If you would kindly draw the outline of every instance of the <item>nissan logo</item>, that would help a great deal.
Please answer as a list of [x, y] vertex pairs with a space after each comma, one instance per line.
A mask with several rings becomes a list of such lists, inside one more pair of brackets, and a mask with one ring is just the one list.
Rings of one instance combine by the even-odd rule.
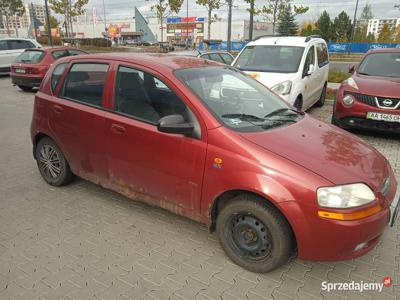
[[393, 103], [394, 102], [390, 99], [385, 99], [382, 103], [384, 104], [382, 105], [388, 106], [388, 107], [392, 105]]

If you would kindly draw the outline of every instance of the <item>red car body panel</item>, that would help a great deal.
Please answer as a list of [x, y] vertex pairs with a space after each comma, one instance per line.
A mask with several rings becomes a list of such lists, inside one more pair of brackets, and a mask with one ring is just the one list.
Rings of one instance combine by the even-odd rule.
[[[239, 133], [224, 127], [192, 92], [174, 76], [174, 70], [184, 68], [216, 66], [220, 64], [200, 59], [161, 55], [124, 55], [108, 54], [60, 59], [60, 62], [96, 61], [106, 62], [110, 65], [104, 89], [101, 109], [59, 98], [60, 83], [53, 94], [50, 85], [50, 75], [46, 76], [40, 89], [36, 96], [31, 131], [34, 146], [42, 134], [52, 138], [62, 149], [74, 174], [143, 202], [162, 207], [200, 222], [212, 225], [217, 200], [232, 192], [245, 191], [257, 194], [269, 201], [279, 209], [291, 225], [297, 242], [299, 258], [331, 260], [352, 258], [363, 254], [374, 247], [389, 221], [389, 206], [396, 192], [397, 183], [389, 164], [375, 149], [341, 129], [320, 122], [307, 115], [297, 124], [258, 133]], [[159, 132], [156, 126], [120, 115], [113, 112], [114, 86], [118, 65], [130, 66], [152, 74], [167, 84], [194, 113], [201, 127], [201, 139], [196, 139]], [[373, 203], [360, 208], [347, 209], [346, 212], [354, 212], [379, 203], [383, 208], [379, 213], [356, 221], [337, 221], [320, 218], [317, 213], [320, 208], [317, 203], [316, 188], [351, 182], [365, 182], [375, 191], [377, 198]], [[387, 176], [391, 181], [391, 188], [384, 197], [378, 190]], [[363, 241], [369, 244], [354, 253], [354, 248]], [[340, 212], [344, 210], [327, 209], [333, 212]], [[64, 79], [69, 67], [59, 81]], [[53, 65], [48, 74], [52, 74]]]
[[[358, 87], [358, 90], [349, 85], [347, 81], [344, 81], [339, 88], [337, 92], [333, 112], [333, 117], [336, 122], [339, 123], [345, 118], [353, 118], [364, 120], [364, 127], [368, 127], [368, 122], [373, 123], [366, 119], [367, 112], [373, 112], [396, 115], [400, 115], [400, 106], [395, 109], [386, 109], [364, 103], [356, 98], [353, 105], [349, 107], [342, 103], [343, 97], [348, 93], [353, 93], [376, 97], [396, 99], [400, 99], [400, 77], [365, 76], [359, 73], [357, 68], [352, 76]], [[400, 49], [394, 48], [385, 48], [387, 49], [372, 50], [368, 52], [364, 58], [371, 54], [380, 53], [400, 53]], [[394, 132], [400, 132], [400, 125], [394, 124], [395, 127]], [[349, 127], [348, 122], [342, 127]]]
[[[85, 51], [79, 49], [68, 47], [51, 47], [53, 48], [35, 49], [28, 49], [25, 51], [34, 51], [43, 52], [44, 56], [42, 58], [38, 63], [32, 63], [16, 62], [11, 65], [11, 69], [10, 76], [13, 83], [19, 85], [23, 85], [31, 87], [39, 87], [46, 73], [50, 67], [50, 65], [56, 61], [52, 54], [56, 51], [69, 50], [76, 50], [81, 52], [86, 53]], [[23, 69], [26, 73], [22, 74], [16, 72], [16, 69]]]

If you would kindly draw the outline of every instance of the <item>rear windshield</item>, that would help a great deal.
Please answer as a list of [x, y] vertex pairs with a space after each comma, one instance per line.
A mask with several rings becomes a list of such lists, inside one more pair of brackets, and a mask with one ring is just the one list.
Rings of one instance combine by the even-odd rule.
[[384, 53], [375, 53], [367, 55], [364, 59], [359, 66], [358, 71], [359, 74], [370, 76], [396, 77], [400, 77], [400, 52], [386, 52]]
[[20, 63], [39, 63], [42, 59], [44, 56], [44, 52], [42, 51], [33, 50], [29, 50], [22, 53], [16, 58], [15, 62]]
[[297, 72], [302, 56], [305, 47], [281, 46], [268, 46], [260, 45], [258, 46], [247, 46], [242, 52], [233, 66], [244, 71], [276, 72], [277, 73], [293, 73]]

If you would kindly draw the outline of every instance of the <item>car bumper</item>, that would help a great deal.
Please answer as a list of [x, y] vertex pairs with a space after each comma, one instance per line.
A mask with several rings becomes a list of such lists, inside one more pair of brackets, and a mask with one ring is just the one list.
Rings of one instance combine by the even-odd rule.
[[39, 87], [43, 79], [42, 77], [31, 77], [21, 76], [11, 75], [12, 84], [20, 86], [35, 87]]
[[[400, 186], [392, 188], [388, 199], [392, 199], [377, 213], [365, 218], [351, 221], [344, 221], [315, 217], [315, 211], [310, 217], [310, 212], [303, 212], [295, 203], [285, 202], [279, 208], [283, 211], [292, 227], [296, 238], [299, 258], [309, 260], [331, 261], [352, 259], [361, 256], [365, 254], [375, 247], [387, 226], [394, 226], [398, 222], [400, 190]], [[292, 215], [285, 214], [285, 211], [291, 211]]]
[[0, 67], [0, 75], [8, 75], [10, 72], [10, 66], [4, 66]]

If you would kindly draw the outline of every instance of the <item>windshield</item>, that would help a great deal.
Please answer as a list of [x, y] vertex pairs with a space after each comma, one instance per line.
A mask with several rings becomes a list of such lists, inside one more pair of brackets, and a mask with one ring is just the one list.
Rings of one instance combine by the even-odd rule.
[[281, 46], [247, 46], [242, 52], [235, 63], [234, 66], [241, 70], [248, 71], [274, 72], [277, 73], [293, 73], [297, 72], [302, 56], [304, 49], [303, 47]]
[[30, 50], [22, 53], [16, 58], [15, 62], [20, 63], [38, 63], [43, 58], [44, 54], [44, 51]]
[[292, 107], [270, 91], [263, 85], [249, 76], [235, 69], [228, 67], [207, 67], [205, 68], [194, 68], [178, 70], [175, 73], [177, 77], [203, 101], [208, 108], [223, 124], [232, 129], [239, 131], [260, 131], [295, 123], [303, 114], [293, 110]]
[[400, 52], [386, 52], [384, 53], [376, 53], [367, 55], [361, 63], [358, 69], [358, 73], [364, 75], [374, 76], [393, 77], [400, 77]]

